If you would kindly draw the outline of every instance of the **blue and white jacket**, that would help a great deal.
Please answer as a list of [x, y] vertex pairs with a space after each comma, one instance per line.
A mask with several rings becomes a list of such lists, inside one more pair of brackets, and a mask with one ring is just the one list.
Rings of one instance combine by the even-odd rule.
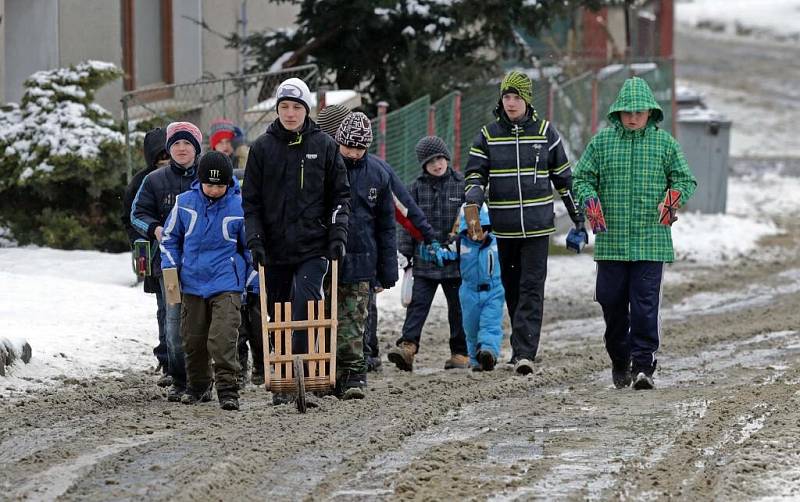
[[238, 181], [234, 179], [234, 186], [229, 187], [225, 195], [213, 203], [203, 193], [199, 182], [195, 181], [189, 190], [179, 195], [167, 219], [160, 247], [162, 258], [162, 269], [178, 268], [182, 292], [207, 298], [226, 292], [242, 293], [245, 287], [248, 257], [245, 242], [244, 216]]
[[502, 285], [497, 239], [491, 232], [487, 232], [483, 241], [476, 242], [467, 237], [467, 231], [463, 230], [460, 235], [459, 248], [459, 257], [462, 286], [472, 290], [491, 290]]

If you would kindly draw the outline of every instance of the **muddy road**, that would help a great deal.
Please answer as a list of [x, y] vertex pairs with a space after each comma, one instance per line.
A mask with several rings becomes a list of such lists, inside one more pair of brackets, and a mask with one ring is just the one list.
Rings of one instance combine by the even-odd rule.
[[[150, 374], [126, 374], [118, 378], [68, 382], [63, 388], [0, 404], [0, 500], [234, 500], [262, 500], [270, 498], [338, 500], [551, 499], [622, 499], [671, 498], [744, 500], [773, 495], [800, 495], [799, 449], [800, 433], [800, 269], [795, 232], [771, 238], [757, 258], [714, 270], [680, 262], [668, 270], [684, 279], [667, 287], [663, 312], [664, 328], [656, 391], [614, 390], [603, 345], [599, 307], [588, 297], [578, 301], [549, 300], [537, 371], [529, 377], [518, 377], [502, 365], [492, 373], [440, 370], [447, 355], [445, 312], [436, 309], [414, 375], [388, 368], [371, 380], [367, 398], [360, 402], [322, 398], [320, 407], [300, 416], [292, 406], [272, 406], [267, 392], [250, 386], [243, 392], [241, 412], [225, 413], [213, 402], [195, 406], [168, 403]], [[401, 319], [383, 318], [381, 340], [384, 346], [396, 338]]]

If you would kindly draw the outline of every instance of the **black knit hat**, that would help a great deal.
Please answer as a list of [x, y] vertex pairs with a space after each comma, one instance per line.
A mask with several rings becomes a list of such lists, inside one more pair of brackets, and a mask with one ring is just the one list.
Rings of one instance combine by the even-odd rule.
[[199, 182], [208, 184], [233, 186], [233, 168], [229, 157], [221, 152], [209, 151], [203, 155], [199, 162], [198, 173]]
[[341, 123], [351, 112], [345, 105], [335, 104], [324, 107], [319, 113], [316, 121], [322, 131], [335, 138], [336, 133]]
[[437, 136], [426, 136], [419, 140], [415, 149], [417, 158], [423, 170], [427, 163], [437, 157], [443, 157], [449, 161], [451, 160], [449, 149], [442, 139]]

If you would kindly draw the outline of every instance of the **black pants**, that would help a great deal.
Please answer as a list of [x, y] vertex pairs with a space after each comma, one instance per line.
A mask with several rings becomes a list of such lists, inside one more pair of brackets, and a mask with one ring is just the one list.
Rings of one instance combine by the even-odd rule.
[[660, 333], [659, 308], [663, 273], [663, 263], [646, 261], [623, 262], [613, 261], [597, 261], [596, 299], [602, 308], [606, 325], [605, 344], [613, 365], [620, 368], [631, 364], [634, 375], [641, 372], [652, 376], [657, 364], [656, 353], [659, 347]]
[[460, 279], [450, 279], [438, 280], [421, 277], [415, 277], [412, 292], [412, 300], [407, 309], [406, 316], [402, 330], [402, 336], [397, 342], [407, 341], [412, 342], [419, 347], [422, 329], [428, 314], [438, 286], [441, 285], [447, 301], [450, 332], [449, 342], [451, 354], [455, 354], [467, 356], [466, 338], [462, 322], [462, 317], [459, 296]]
[[377, 303], [376, 301], [377, 295], [371, 287], [370, 292], [366, 324], [363, 336], [364, 352], [365, 356], [379, 357], [379, 346], [377, 336], [377, 326], [378, 318]]
[[512, 360], [524, 358], [534, 361], [538, 350], [543, 315], [544, 289], [547, 272], [547, 263], [549, 244], [549, 236], [523, 239], [498, 239], [498, 252], [501, 268], [501, 277], [505, 292], [505, 297], [512, 327], [511, 341], [512, 351]]
[[264, 363], [262, 329], [260, 310], [260, 299], [258, 294], [254, 293], [247, 293], [246, 302], [242, 304], [241, 311], [241, 324], [239, 328], [238, 351], [239, 361], [243, 371], [247, 366], [248, 352], [252, 352], [253, 360], [253, 372], [259, 374], [263, 374]]
[[[274, 320], [274, 302], [292, 302], [292, 320], [307, 320], [307, 301], [312, 300], [321, 300], [323, 296], [322, 284], [328, 268], [328, 260], [323, 257], [309, 259], [296, 265], [274, 265], [266, 267], [266, 276], [269, 317]], [[292, 337], [292, 353], [297, 354], [307, 353], [307, 339], [306, 330], [294, 330]]]

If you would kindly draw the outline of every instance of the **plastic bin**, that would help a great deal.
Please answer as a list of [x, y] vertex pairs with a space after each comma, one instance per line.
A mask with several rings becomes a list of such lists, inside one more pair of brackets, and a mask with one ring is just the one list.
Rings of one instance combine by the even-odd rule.
[[697, 179], [697, 190], [686, 206], [684, 210], [706, 213], [722, 213], [726, 212], [729, 150], [731, 122], [723, 116], [707, 109], [694, 108], [679, 110], [677, 120], [677, 138], [681, 145], [690, 168]]

